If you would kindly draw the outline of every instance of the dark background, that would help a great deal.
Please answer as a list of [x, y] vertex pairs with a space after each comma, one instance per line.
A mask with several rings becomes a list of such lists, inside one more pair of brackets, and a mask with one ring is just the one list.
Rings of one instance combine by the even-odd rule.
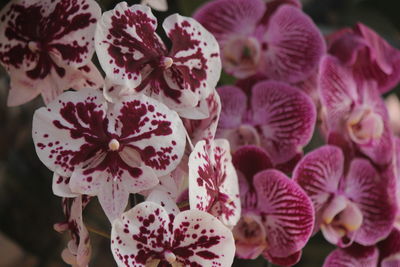
[[[20, 107], [8, 108], [6, 104], [9, 80], [4, 70], [0, 66], [0, 267], [29, 266], [66, 266], [61, 259], [60, 254], [69, 239], [68, 234], [61, 235], [53, 230], [53, 224], [63, 220], [60, 199], [52, 194], [51, 185], [51, 172], [40, 162], [35, 153], [31, 135], [31, 123], [34, 110], [43, 105], [42, 100], [38, 98]], [[374, 29], [394, 46], [400, 48], [400, 0], [303, 0], [304, 11], [311, 16], [324, 34], [329, 33], [342, 27], [351, 26], [360, 21]], [[319, 233], [312, 238], [304, 250], [302, 260], [297, 266], [321, 266], [326, 255], [334, 248], [328, 244]], [[91, 266], [115, 266], [109, 247], [109, 240], [95, 234], [90, 234], [93, 247]], [[170, 0], [168, 12], [154, 12], [159, 20], [159, 25], [166, 16], [176, 12], [189, 17], [196, 8], [206, 1], [199, 0]], [[98, 203], [94, 199], [85, 210], [84, 217], [85, 221], [88, 225], [106, 232], [110, 232], [110, 227]], [[236, 261], [234, 266], [267, 266], [266, 262], [261, 258], [256, 261]], [[112, 9], [119, 1], [108, 0], [97, 0], [103, 11]], [[311, 149], [319, 144], [318, 138], [314, 138], [307, 149]], [[232, 81], [231, 77], [223, 75], [220, 84]], [[9, 1], [0, 1], [1, 8]], [[126, 1], [131, 5], [140, 1]]]

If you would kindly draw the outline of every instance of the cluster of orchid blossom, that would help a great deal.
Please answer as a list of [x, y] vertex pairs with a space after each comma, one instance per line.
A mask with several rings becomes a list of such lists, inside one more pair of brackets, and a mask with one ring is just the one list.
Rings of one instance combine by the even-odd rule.
[[[400, 262], [400, 217], [397, 210], [400, 199], [400, 139], [395, 133], [397, 101], [386, 106], [381, 96], [400, 82], [400, 53], [364, 24], [336, 32], [324, 38], [314, 23], [302, 10], [299, 0], [212, 0], [200, 7], [191, 18], [174, 14], [163, 20], [162, 27], [171, 45], [166, 45], [157, 33], [157, 20], [147, 5], [132, 5], [122, 2], [103, 14], [95, 0], [12, 0], [0, 13], [0, 61], [11, 77], [8, 106], [21, 105], [41, 94], [45, 105], [34, 112], [32, 136], [38, 157], [53, 173], [53, 193], [62, 198], [66, 221], [55, 225], [57, 232], [70, 231], [71, 240], [61, 256], [72, 266], [88, 266], [91, 255], [89, 232], [84, 223], [82, 211], [95, 195], [111, 224], [111, 249], [117, 266], [231, 266], [235, 258], [254, 259], [260, 256], [277, 265], [292, 266], [300, 260], [303, 249], [312, 235], [320, 230], [327, 241], [339, 247], [326, 258], [324, 266], [397, 266]], [[317, 125], [327, 144], [304, 155], [303, 149], [311, 140]], [[217, 86], [222, 69], [236, 79], [235, 84]], [[166, 1], [149, 0], [141, 2], [161, 11], [167, 10]], [[105, 79], [90, 60], [95, 52], [105, 75]], [[138, 203], [129, 202], [134, 194], [141, 194], [146, 200]]]

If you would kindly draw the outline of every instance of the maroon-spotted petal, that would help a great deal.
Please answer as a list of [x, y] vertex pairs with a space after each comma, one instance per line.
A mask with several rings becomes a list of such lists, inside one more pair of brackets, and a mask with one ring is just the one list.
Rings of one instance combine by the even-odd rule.
[[379, 253], [377, 247], [365, 247], [355, 244], [354, 243], [351, 247], [344, 249], [339, 248], [330, 253], [324, 262], [323, 267], [369, 267], [378, 266], [378, 261]]
[[72, 197], [76, 197], [80, 194], [72, 192], [70, 186], [69, 187], [70, 177], [62, 176], [56, 173], [56, 172], [53, 174], [52, 183], [52, 187], [53, 193], [57, 196], [69, 198]]
[[362, 224], [355, 237], [355, 241], [358, 243], [366, 246], [374, 244], [388, 235], [392, 228], [395, 219], [397, 208], [396, 204], [394, 201], [395, 197], [388, 188], [388, 181], [384, 181], [386, 177], [380, 176], [367, 159], [354, 159], [351, 163], [350, 168], [347, 174], [344, 183], [341, 185], [343, 193], [360, 208], [363, 216]]
[[222, 86], [217, 88], [217, 91], [219, 95], [221, 100], [221, 104], [222, 108], [218, 127], [222, 129], [229, 129], [239, 127], [242, 122], [244, 116], [247, 108], [247, 98], [243, 91], [239, 88], [235, 86]]
[[228, 141], [224, 139], [217, 139], [210, 143], [203, 141], [199, 141], [196, 145], [189, 158], [189, 200], [191, 208], [208, 212], [215, 216], [228, 226], [234, 226], [239, 219], [241, 207], [239, 195], [238, 180], [236, 172], [231, 161], [230, 149]]
[[302, 187], [313, 202], [316, 213], [318, 213], [323, 206], [328, 200], [331, 194], [336, 192], [338, 189], [340, 180], [343, 176], [344, 160], [343, 154], [339, 147], [325, 145], [305, 155], [295, 168], [293, 174], [293, 179]]
[[277, 170], [266, 170], [256, 174], [253, 180], [253, 185], [257, 195], [257, 210], [261, 215], [267, 232], [268, 256], [281, 258], [286, 257], [301, 250], [305, 245], [310, 237], [314, 226], [314, 211], [312, 203], [310, 199], [303, 190], [303, 189], [285, 175]]
[[260, 0], [218, 0], [216, 1], [209, 2], [198, 9], [193, 16], [197, 20], [209, 31], [216, 37], [219, 42], [223, 43], [238, 35], [247, 36], [253, 33], [257, 24], [264, 14], [266, 8], [264, 3]]
[[[33, 1], [11, 1], [0, 13], [1, 20], [0, 31], [0, 61], [9, 73], [11, 78], [11, 91], [8, 102], [9, 105], [18, 105], [30, 100], [42, 91], [46, 104], [52, 100], [63, 91], [76, 85], [70, 75], [79, 79], [86, 74], [75, 75], [80, 72], [80, 68], [89, 63], [94, 51], [93, 38], [96, 22], [101, 14], [101, 10], [95, 1], [89, 0], [78, 1], [66, 0], [49, 2], [41, 0]], [[69, 83], [64, 82], [69, 79]]]
[[322, 59], [320, 71], [320, 88], [321, 104], [326, 110], [326, 120], [325, 122], [330, 130], [335, 130], [340, 129], [343, 118], [347, 117], [351, 110], [352, 106], [358, 98], [357, 88], [356, 84], [349, 71], [349, 70], [340, 65], [339, 61], [333, 57], [327, 56]]
[[114, 257], [117, 262], [118, 266], [146, 266], [153, 264], [160, 264], [165, 266], [170, 264], [174, 264], [189, 266], [231, 266], [234, 254], [234, 243], [231, 231], [215, 218], [207, 213], [193, 210], [180, 213], [175, 217], [173, 214], [168, 214], [166, 210], [156, 203], [148, 202], [144, 202], [137, 205], [132, 209], [122, 215], [122, 217], [114, 221], [111, 234], [111, 247]]
[[261, 61], [260, 71], [266, 75], [271, 79], [294, 83], [305, 79], [316, 69], [322, 56], [325, 51], [325, 43], [320, 32], [311, 19], [298, 8], [288, 5], [282, 5], [271, 17], [262, 41], [263, 57]]
[[316, 119], [316, 109], [311, 99], [305, 94], [298, 89], [282, 82], [269, 81], [265, 81], [256, 84], [253, 88], [251, 102], [252, 106], [252, 123], [259, 129], [261, 137], [261, 143], [270, 155], [275, 164], [283, 163], [293, 158], [297, 153], [301, 151], [303, 146], [309, 142], [312, 136]]
[[105, 12], [98, 24], [95, 35], [96, 50], [100, 63], [108, 78], [117, 84], [126, 86], [129, 88], [135, 88], [143, 81], [142, 72], [146, 62], [153, 56], [158, 56], [166, 51], [165, 47], [160, 38], [155, 33], [157, 26], [157, 21], [151, 12], [151, 8], [140, 5], [134, 5], [129, 8], [126, 2], [121, 2], [112, 10]]

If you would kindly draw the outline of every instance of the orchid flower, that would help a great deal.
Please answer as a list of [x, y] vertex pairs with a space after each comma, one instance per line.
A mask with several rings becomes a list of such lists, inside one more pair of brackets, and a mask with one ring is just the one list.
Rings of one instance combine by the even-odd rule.
[[233, 230], [237, 251], [237, 257], [248, 259], [254, 259], [261, 254], [272, 263], [285, 266], [290, 266], [298, 262], [301, 256], [301, 250], [307, 242], [311, 235], [314, 224], [314, 212], [312, 202], [306, 194], [303, 189], [281, 172], [273, 169], [271, 161], [265, 150], [256, 146], [243, 146], [234, 153], [233, 161], [239, 176], [240, 192], [242, 207], [242, 217]]
[[195, 210], [191, 210], [180, 212], [174, 203], [168, 201], [165, 208], [158, 204], [150, 201], [146, 201], [139, 204], [130, 210], [122, 214], [122, 216], [113, 222], [111, 236], [111, 247], [114, 258], [119, 266], [145, 267], [152, 266], [195, 266], [228, 267], [232, 265], [235, 249], [232, 232], [213, 216], [205, 212]]
[[357, 83], [350, 69], [343, 66], [338, 60], [330, 56], [326, 56], [321, 63], [320, 78], [320, 88], [321, 104], [323, 108], [323, 121], [326, 128], [329, 143], [336, 144], [335, 137], [337, 135], [344, 139], [348, 146], [353, 147], [367, 156], [375, 163], [379, 165], [385, 165], [391, 162], [393, 155], [393, 140], [389, 125], [389, 120], [387, 110], [374, 83], [366, 81], [363, 84]]
[[204, 140], [197, 143], [192, 152], [189, 158], [189, 201], [191, 209], [195, 209], [208, 212], [216, 217], [229, 227], [233, 227], [238, 221], [240, 217], [241, 209], [239, 194], [238, 178], [234, 167], [232, 163], [229, 144], [228, 140], [220, 139], [209, 142]]
[[85, 226], [83, 222], [82, 213], [83, 208], [89, 203], [90, 199], [88, 196], [81, 196], [81, 195], [73, 199], [69, 198], [63, 198], [62, 202], [63, 206], [64, 213], [66, 217], [66, 222], [60, 223], [54, 225], [55, 230], [59, 232], [70, 231], [71, 236], [72, 240], [69, 241], [67, 248], [63, 250], [62, 255], [63, 260], [68, 264], [73, 266], [84, 267], [88, 266], [91, 256], [91, 248], [89, 236], [89, 233]]
[[193, 16], [216, 37], [221, 47], [221, 54], [224, 71], [238, 78], [245, 78], [258, 73], [264, 74], [267, 78], [292, 83], [298, 82], [308, 77], [317, 67], [320, 59], [325, 50], [325, 43], [318, 29], [309, 17], [303, 13], [293, 1], [273, 1], [267, 4], [260, 0], [216, 0], [208, 3], [199, 8]]
[[365, 80], [371, 80], [375, 81], [380, 92], [384, 93], [395, 87], [400, 80], [400, 51], [390, 45], [374, 31], [361, 23], [357, 23], [353, 29], [347, 28], [334, 33], [328, 37], [328, 52], [336, 57], [346, 66], [350, 68], [357, 82], [362, 82]]
[[[142, 92], [162, 102], [172, 109], [177, 111], [182, 117], [193, 119], [202, 119], [208, 117], [206, 98], [212, 93], [220, 76], [221, 68], [218, 43], [212, 35], [193, 19], [175, 14], [168, 17], [163, 23], [163, 28], [173, 44], [169, 52], [156, 32], [157, 22], [149, 7], [139, 5], [127, 6], [126, 2], [121, 2], [113, 10], [105, 12], [98, 24], [95, 35], [96, 51], [101, 65], [112, 83], [128, 89], [133, 93]], [[115, 90], [116, 87], [111, 87], [105, 93], [113, 99], [120, 97], [118, 92], [112, 93], [110, 89]]]
[[367, 159], [356, 158], [351, 161], [348, 171], [345, 172], [344, 156], [340, 148], [328, 144], [309, 153], [299, 162], [294, 171], [293, 178], [305, 191], [310, 197], [314, 205], [316, 216], [315, 232], [321, 229], [326, 240], [340, 247], [346, 247], [355, 242], [365, 246], [371, 246], [388, 235], [392, 228], [397, 210], [394, 193], [388, 188], [392, 182], [389, 177], [379, 174]]
[[344, 249], [339, 248], [330, 253], [324, 263], [323, 267], [374, 267], [378, 266], [383, 267], [392, 267], [399, 266], [400, 262], [400, 232], [398, 229], [394, 228], [388, 237], [381, 241], [375, 246], [365, 247], [355, 244], [348, 248]]
[[224, 86], [217, 89], [220, 95], [222, 108], [219, 125], [218, 126], [217, 137], [229, 139], [233, 152], [242, 145], [251, 144], [258, 145], [266, 149], [274, 164], [283, 164], [298, 156], [302, 151], [302, 147], [306, 145], [310, 140], [312, 136], [316, 120], [316, 113], [315, 106], [310, 98], [300, 90], [296, 88], [281, 82], [271, 81], [262, 81], [253, 86], [249, 101], [246, 96], [239, 88], [232, 86]]
[[15, 106], [23, 104], [41, 94], [46, 105], [65, 90], [72, 88], [79, 89], [86, 87], [97, 88], [102, 82], [103, 78], [91, 61], [94, 50], [94, 32], [97, 20], [100, 18], [101, 12], [100, 8], [96, 2], [92, 0], [75, 1], [71, 0], [54, 1], [42, 0], [13, 0], [0, 11], [0, 63], [5, 67], [11, 78], [11, 87], [8, 98], [8, 106]]
[[185, 145], [185, 132], [182, 122], [176, 113], [157, 101], [142, 95], [132, 96], [124, 98], [118, 103], [107, 103], [100, 91], [86, 89], [78, 92], [66, 92], [57, 99], [49, 104], [47, 108], [43, 107], [35, 112], [33, 120], [33, 138], [39, 159], [51, 170], [64, 177], [70, 177], [69, 185], [72, 192], [93, 196], [97, 195], [101, 205], [110, 221], [119, 216], [125, 209], [128, 199], [129, 193], [135, 193], [151, 188], [158, 183], [158, 177], [165, 175], [174, 170], [182, 157]]

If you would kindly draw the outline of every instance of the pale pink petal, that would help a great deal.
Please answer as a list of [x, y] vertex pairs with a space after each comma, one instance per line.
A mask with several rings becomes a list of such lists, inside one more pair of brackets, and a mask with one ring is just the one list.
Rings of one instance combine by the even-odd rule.
[[268, 254], [272, 257], [278, 257], [283, 258], [297, 252], [304, 247], [311, 235], [314, 224], [314, 211], [312, 203], [310, 199], [299, 185], [298, 185], [281, 172], [274, 170], [266, 170], [256, 174], [253, 180], [253, 184], [254, 188], [257, 193], [257, 208], [263, 219], [267, 234]]
[[65, 197], [76, 197], [80, 194], [71, 191], [71, 189], [69, 185], [70, 179], [70, 177], [61, 176], [55, 172], [53, 176], [52, 183], [52, 188], [53, 192], [56, 196]]
[[266, 8], [264, 3], [260, 0], [218, 0], [216, 1], [209, 2], [198, 9], [193, 16], [197, 20], [216, 37], [219, 42], [224, 42], [237, 35], [242, 35], [244, 36], [252, 34], [257, 24], [264, 14]]
[[319, 81], [320, 85], [321, 104], [326, 110], [325, 122], [328, 126], [328, 130], [335, 130], [341, 132], [341, 128], [340, 125], [343, 119], [350, 113], [352, 106], [358, 98], [356, 83], [349, 72], [349, 70], [340, 65], [338, 60], [330, 56], [325, 56], [321, 62], [320, 77]]
[[10, 88], [7, 100], [7, 106], [11, 107], [21, 105], [33, 99], [40, 94], [42, 85], [41, 86], [41, 81], [34, 80], [27, 78], [23, 72], [15, 70], [9, 72], [14, 74], [10, 77], [11, 79], [10, 84]]
[[391, 231], [395, 218], [397, 207], [393, 200], [395, 197], [391, 194], [387, 187], [388, 183], [383, 176], [379, 176], [378, 172], [374, 168], [366, 159], [356, 159], [351, 162], [349, 171], [343, 184], [343, 188], [344, 194], [356, 204], [361, 210], [363, 217], [362, 226], [357, 232], [355, 239], [356, 242], [363, 245], [372, 245], [387, 236]]
[[241, 124], [247, 108], [247, 98], [243, 91], [239, 88], [234, 86], [222, 86], [217, 88], [217, 91], [221, 99], [221, 104], [222, 108], [218, 127], [222, 129], [227, 129], [239, 127]]
[[51, 170], [56, 172], [64, 176], [70, 176], [76, 166], [82, 164], [91, 157], [94, 156], [92, 149], [93, 145], [88, 144], [85, 139], [93, 131], [102, 126], [97, 123], [104, 119], [107, 107], [105, 101], [102, 96], [101, 92], [94, 90], [82, 90], [79, 94], [74, 92], [67, 92], [51, 103], [46, 107], [42, 107], [35, 112], [33, 119], [33, 128], [32, 133], [35, 146], [39, 159]]
[[262, 145], [270, 155], [275, 164], [279, 163], [283, 163], [289, 160], [302, 150], [302, 147], [306, 145], [311, 139], [316, 121], [316, 109], [311, 99], [305, 94], [298, 89], [284, 83], [271, 81], [265, 81], [257, 84], [253, 87], [251, 103], [252, 103], [252, 123], [260, 128], [260, 132]]
[[100, 63], [108, 78], [118, 85], [124, 85], [130, 88], [135, 88], [141, 83], [142, 79], [141, 73], [143, 68], [151, 55], [158, 55], [166, 50], [160, 39], [155, 33], [157, 25], [157, 21], [151, 12], [151, 8], [140, 5], [134, 5], [129, 8], [126, 2], [121, 2], [112, 10], [105, 12], [98, 24], [95, 35], [95, 42], [96, 50]]
[[320, 32], [312, 20], [298, 8], [288, 5], [283, 5], [272, 15], [263, 38], [261, 46], [263, 50], [263, 58], [261, 61], [260, 71], [272, 79], [294, 83], [306, 79], [318, 66], [319, 62], [325, 51], [325, 43]]
[[318, 212], [328, 200], [331, 194], [336, 192], [338, 189], [340, 180], [343, 176], [344, 160], [343, 153], [338, 147], [326, 145], [305, 155], [296, 167], [293, 173], [293, 178], [305, 191], [311, 199], [314, 205], [315, 211]]
[[346, 249], [337, 249], [330, 253], [328, 257], [324, 261], [323, 267], [373, 267], [378, 266], [379, 253], [376, 247], [364, 247], [356, 244], [351, 247]]
[[162, 207], [155, 203], [151, 202], [144, 202], [137, 205], [133, 208], [125, 213], [119, 218], [114, 221], [112, 225], [111, 238], [111, 249], [115, 260], [119, 266], [145, 267], [148, 260], [151, 260], [154, 255], [163, 251], [164, 247], [168, 247], [172, 233], [172, 224], [168, 213]]

